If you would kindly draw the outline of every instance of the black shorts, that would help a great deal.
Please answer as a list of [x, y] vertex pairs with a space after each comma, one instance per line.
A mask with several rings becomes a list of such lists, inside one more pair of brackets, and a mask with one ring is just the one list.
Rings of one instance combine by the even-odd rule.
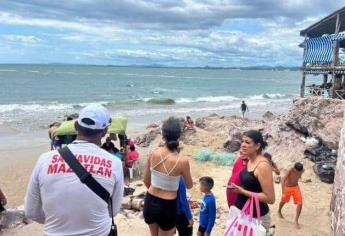
[[172, 229], [176, 226], [176, 214], [177, 208], [176, 203], [176, 199], [172, 200], [167, 200], [156, 197], [152, 195], [147, 192], [145, 199], [144, 208], [143, 212], [145, 223], [150, 224], [158, 224], [159, 227], [164, 231], [168, 231]]
[[193, 234], [193, 227], [187, 227], [189, 226], [189, 222], [185, 215], [183, 214], [179, 215], [177, 215], [176, 228], [178, 232], [179, 236], [192, 236]]
[[202, 236], [204, 236], [205, 231], [206, 233], [206, 228], [205, 228], [201, 226], [199, 226], [198, 231], [199, 232], [200, 232]]

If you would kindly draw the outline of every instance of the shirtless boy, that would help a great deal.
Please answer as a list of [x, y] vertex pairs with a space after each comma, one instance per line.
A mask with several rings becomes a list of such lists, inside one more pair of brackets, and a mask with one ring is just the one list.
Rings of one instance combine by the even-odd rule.
[[301, 213], [302, 207], [302, 197], [300, 189], [298, 183], [298, 181], [301, 177], [304, 170], [303, 171], [303, 166], [300, 162], [296, 162], [293, 168], [289, 169], [284, 177], [282, 181], [282, 198], [280, 203], [279, 206], [278, 214], [280, 218], [284, 218], [281, 211], [284, 205], [289, 202], [291, 195], [293, 198], [294, 202], [297, 206], [295, 220], [295, 227], [300, 230], [300, 226], [298, 222], [299, 217]]

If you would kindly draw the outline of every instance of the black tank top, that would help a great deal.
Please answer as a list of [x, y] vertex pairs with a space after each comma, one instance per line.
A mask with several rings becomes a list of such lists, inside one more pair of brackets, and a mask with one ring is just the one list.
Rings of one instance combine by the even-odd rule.
[[[245, 169], [244, 168], [240, 173], [240, 177], [241, 185], [244, 189], [252, 192], [261, 193], [262, 189], [260, 183], [258, 179], [254, 174], [254, 171], [249, 172], [246, 167]], [[238, 194], [237, 197], [235, 205], [237, 208], [242, 209], [248, 199], [249, 198], [241, 194]], [[261, 216], [265, 215], [269, 212], [269, 208], [267, 203], [260, 202], [260, 210]], [[257, 217], [256, 209], [254, 207], [254, 217]]]

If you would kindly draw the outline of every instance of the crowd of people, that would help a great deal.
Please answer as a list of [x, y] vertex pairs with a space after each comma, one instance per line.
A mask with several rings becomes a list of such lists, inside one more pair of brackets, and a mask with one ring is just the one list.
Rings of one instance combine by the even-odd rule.
[[[75, 126], [78, 134], [76, 140], [60, 150], [55, 150], [42, 154], [35, 166], [31, 177], [25, 199], [25, 212], [27, 217], [44, 225], [44, 235], [92, 235], [97, 236], [116, 235], [117, 230], [112, 220], [120, 210], [124, 188], [124, 177], [125, 167], [132, 167], [139, 157], [133, 141], [120, 137], [120, 149], [112, 142], [117, 140], [111, 135], [107, 137], [105, 143], [101, 143], [102, 138], [106, 136], [108, 127], [111, 121], [109, 111], [100, 105], [91, 105], [81, 110]], [[193, 188], [193, 181], [188, 157], [181, 154], [179, 143], [184, 128], [194, 128], [194, 122], [188, 116], [183, 128], [179, 119], [171, 117], [164, 122], [162, 128], [163, 146], [151, 150], [148, 156], [144, 173], [144, 183], [147, 189], [144, 205], [143, 216], [152, 236], [172, 236], [177, 231], [180, 236], [188, 236], [193, 235], [193, 219], [189, 203], [187, 199], [186, 190]], [[263, 152], [267, 145], [261, 133], [255, 130], [250, 130], [243, 134], [240, 150], [227, 186], [227, 199], [229, 208], [233, 206], [241, 210], [249, 198], [254, 194], [258, 196], [262, 225], [268, 230], [271, 225], [269, 204], [275, 204], [274, 180], [272, 171], [279, 177], [280, 173], [278, 166], [272, 161], [272, 156]], [[211, 192], [215, 181], [209, 176], [204, 176], [199, 179], [199, 189], [204, 196], [200, 204], [199, 226], [196, 235], [201, 236], [207, 236], [211, 235], [216, 220], [216, 196]], [[303, 172], [303, 166], [300, 162], [294, 165], [281, 180], [283, 196], [279, 206], [279, 216], [283, 218], [282, 209], [292, 196], [297, 208], [295, 223], [297, 228], [301, 227], [298, 222], [302, 207], [302, 198], [298, 182]], [[69, 163], [66, 154], [67, 149], [74, 158], [80, 162], [82, 167], [66, 166], [65, 162]], [[6, 199], [1, 191], [0, 197], [2, 205], [6, 204]], [[89, 174], [79, 176], [80, 168], [85, 169]], [[116, 153], [124, 154], [119, 158]], [[257, 217], [256, 208], [253, 217]]]

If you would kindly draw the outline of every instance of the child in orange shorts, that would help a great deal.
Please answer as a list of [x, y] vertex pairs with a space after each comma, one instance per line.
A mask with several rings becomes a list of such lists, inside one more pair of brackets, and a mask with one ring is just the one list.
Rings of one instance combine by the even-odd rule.
[[283, 218], [282, 212], [281, 212], [284, 205], [289, 202], [291, 197], [293, 198], [295, 204], [297, 205], [295, 221], [295, 227], [300, 230], [300, 226], [298, 222], [299, 217], [301, 213], [302, 207], [302, 195], [298, 184], [298, 180], [301, 178], [303, 171], [303, 167], [302, 163], [298, 162], [296, 162], [293, 168], [289, 169], [284, 177], [282, 181], [282, 198], [280, 203], [279, 206], [278, 214], [280, 218]]

